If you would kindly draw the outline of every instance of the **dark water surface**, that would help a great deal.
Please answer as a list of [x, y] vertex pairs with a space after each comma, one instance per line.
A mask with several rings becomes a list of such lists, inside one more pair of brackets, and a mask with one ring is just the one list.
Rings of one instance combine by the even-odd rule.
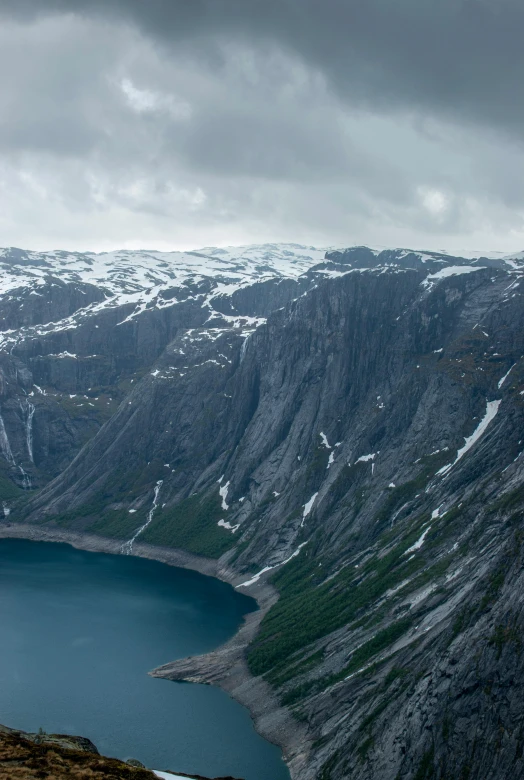
[[126, 759], [136, 757], [148, 767], [216, 776], [231, 775], [249, 780], [290, 780], [277, 748], [263, 740], [253, 729], [248, 712], [217, 688], [153, 679], [146, 674], [152, 668], [180, 657], [207, 652], [231, 637], [255, 603], [224, 583], [199, 574], [139, 558], [83, 552], [66, 545], [15, 540], [0, 540], [0, 723], [30, 731], [62, 732], [90, 737], [101, 753]]

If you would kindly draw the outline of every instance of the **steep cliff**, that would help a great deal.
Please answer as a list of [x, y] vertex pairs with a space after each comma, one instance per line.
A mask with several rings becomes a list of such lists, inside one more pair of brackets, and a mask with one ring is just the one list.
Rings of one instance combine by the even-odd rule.
[[[245, 261], [241, 279], [220, 281], [214, 275], [189, 280], [191, 296], [162, 287], [131, 304], [114, 294], [79, 311], [69, 291], [67, 324], [17, 321], [10, 302], [2, 360], [3, 479], [9, 519], [95, 533], [121, 540], [123, 553], [139, 543], [167, 546], [218, 559], [218, 569], [253, 596], [269, 577], [281, 596], [267, 612], [247, 651], [248, 666], [297, 718], [302, 745], [288, 757], [293, 775], [305, 779], [494, 778], [524, 777], [524, 711], [521, 704], [523, 613], [521, 552], [524, 496], [524, 320], [522, 260], [456, 259], [441, 254], [395, 250], [380, 253], [361, 247], [316, 255], [279, 269]], [[199, 660], [164, 670], [174, 679], [200, 677]], [[19, 466], [42, 488], [37, 494], [27, 490]]]

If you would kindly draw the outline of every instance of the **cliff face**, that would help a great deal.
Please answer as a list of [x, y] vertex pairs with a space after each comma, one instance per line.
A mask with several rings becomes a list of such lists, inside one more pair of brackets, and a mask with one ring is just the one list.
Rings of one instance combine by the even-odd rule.
[[[74, 327], [20, 323], [6, 335], [2, 363], [3, 475], [10, 520], [52, 524], [120, 539], [127, 553], [139, 542], [175, 547], [219, 559], [218, 567], [237, 574], [237, 585], [252, 595], [271, 576], [281, 596], [265, 617], [247, 652], [251, 673], [262, 676], [301, 723], [302, 745], [301, 779], [492, 778], [524, 777], [521, 649], [523, 624], [521, 545], [523, 528], [524, 305], [520, 261], [464, 260], [431, 253], [382, 252], [359, 248], [334, 253], [288, 277], [250, 278], [233, 288], [211, 276], [190, 281], [190, 295], [158, 289], [151, 303], [102, 302], [72, 314]], [[37, 493], [25, 490], [19, 465], [43, 488]]]

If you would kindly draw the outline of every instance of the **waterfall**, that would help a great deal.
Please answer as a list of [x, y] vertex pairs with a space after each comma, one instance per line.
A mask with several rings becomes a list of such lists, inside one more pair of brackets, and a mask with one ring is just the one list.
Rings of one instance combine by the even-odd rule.
[[11, 510], [10, 509], [8, 506], [6, 501], [3, 501], [2, 506], [4, 517], [5, 518], [7, 518], [9, 515]]
[[132, 553], [133, 544], [139, 535], [148, 527], [152, 520], [153, 516], [158, 504], [158, 498], [163, 481], [164, 480], [158, 480], [154, 490], [154, 494], [152, 506], [148, 513], [146, 521], [136, 532], [133, 537], [122, 545], [120, 549], [121, 553], [128, 555]]
[[0, 415], [0, 447], [5, 459], [14, 466], [15, 462], [10, 445], [2, 416]]
[[[26, 401], [27, 406], [25, 411], [26, 413], [25, 427], [27, 448], [30, 461], [34, 464], [33, 451], [33, 418], [35, 411], [35, 406], [27, 400]], [[24, 409], [21, 402], [20, 407], [24, 414]]]
[[[7, 461], [12, 465], [17, 467], [21, 473], [22, 477], [22, 486], [24, 490], [30, 490], [32, 487], [31, 478], [21, 465], [17, 465], [12, 451], [3, 419], [0, 413], [0, 450]], [[32, 424], [35, 408], [28, 400], [26, 409], [20, 401], [20, 408], [24, 419], [25, 415], [25, 430], [27, 447], [30, 460], [33, 462], [33, 447]]]
[[241, 347], [240, 354], [240, 363], [242, 363], [246, 354], [248, 341], [251, 335], [251, 333], [246, 334], [248, 335], [244, 335], [244, 341]]
[[25, 471], [21, 465], [18, 466], [18, 467], [22, 475], [23, 483], [23, 489], [26, 490], [30, 490], [32, 486], [31, 479], [31, 478]]

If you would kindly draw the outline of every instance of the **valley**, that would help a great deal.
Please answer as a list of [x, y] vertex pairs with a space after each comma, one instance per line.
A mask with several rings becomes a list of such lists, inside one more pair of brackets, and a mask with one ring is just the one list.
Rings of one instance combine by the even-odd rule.
[[260, 602], [261, 609], [222, 650], [161, 665], [154, 676], [219, 684], [250, 709], [260, 734], [282, 747], [292, 777], [302, 780], [380, 780], [519, 776], [523, 769], [524, 724], [520, 709], [523, 635], [522, 538], [524, 459], [524, 320], [522, 256], [456, 258], [442, 253], [356, 247], [323, 251], [295, 245], [268, 245], [187, 253], [113, 253], [106, 255], [4, 251], [0, 260], [4, 280], [0, 302], [0, 502], [3, 508], [0, 536], [68, 541], [82, 547], [154, 558], [217, 576]]

